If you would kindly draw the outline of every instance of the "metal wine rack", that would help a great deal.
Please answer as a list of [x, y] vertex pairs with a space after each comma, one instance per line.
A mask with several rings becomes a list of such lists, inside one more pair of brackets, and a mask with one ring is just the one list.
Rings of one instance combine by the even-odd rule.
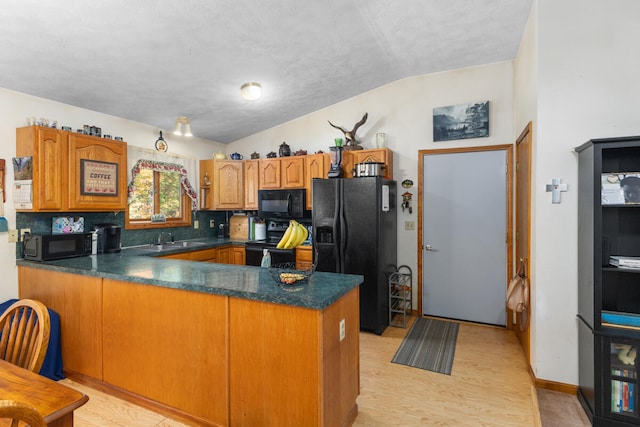
[[410, 267], [403, 265], [397, 268], [396, 272], [391, 274], [388, 281], [389, 287], [389, 325], [393, 326], [406, 328], [407, 322], [407, 316], [411, 314], [412, 308], [412, 271]]

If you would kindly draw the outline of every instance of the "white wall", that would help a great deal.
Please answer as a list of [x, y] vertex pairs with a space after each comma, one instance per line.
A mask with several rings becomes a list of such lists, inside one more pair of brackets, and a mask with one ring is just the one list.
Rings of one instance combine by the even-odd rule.
[[[374, 140], [376, 132], [386, 132], [388, 141], [388, 147], [394, 151], [394, 179], [399, 183], [408, 178], [414, 182], [414, 187], [408, 190], [414, 194], [413, 215], [398, 209], [398, 263], [409, 265], [414, 273], [413, 282], [417, 289], [417, 231], [404, 231], [404, 221], [411, 220], [417, 224], [418, 150], [425, 149], [507, 144], [514, 142], [513, 92], [513, 63], [509, 61], [401, 80], [360, 95], [290, 122], [240, 140], [229, 145], [228, 152], [237, 151], [246, 158], [255, 150], [263, 157], [270, 151], [278, 152], [278, 146], [285, 140], [293, 151], [304, 149], [311, 153], [321, 150], [327, 152], [335, 137], [341, 137], [342, 133], [329, 125], [326, 120], [349, 129], [368, 111], [368, 121], [356, 132], [366, 148], [375, 148]], [[434, 107], [462, 104], [490, 100], [490, 137], [445, 142], [433, 143], [432, 120], [432, 111]], [[401, 186], [397, 202], [399, 207], [404, 190]], [[414, 308], [417, 307], [416, 298], [418, 292], [414, 292]]]
[[[161, 129], [151, 126], [39, 98], [0, 88], [0, 146], [0, 158], [5, 159], [7, 167], [7, 176], [5, 180], [7, 202], [3, 206], [10, 229], [15, 228], [16, 220], [12, 202], [12, 192], [13, 176], [11, 159], [15, 156], [15, 129], [26, 125], [26, 117], [42, 117], [58, 121], [58, 126], [71, 126], [74, 130], [80, 128], [85, 124], [101, 126], [103, 134], [109, 134], [113, 136], [122, 136], [128, 144], [152, 149]], [[7, 232], [0, 233], [0, 270], [2, 277], [0, 284], [0, 302], [17, 296], [17, 269], [15, 263], [15, 243], [8, 243]], [[212, 153], [218, 151], [225, 151], [225, 145], [194, 137], [190, 138], [173, 136], [168, 129], [162, 131], [169, 145], [169, 151], [198, 159], [211, 157]]]
[[[640, 135], [640, 114], [637, 109], [640, 96], [638, 41], [640, 37], [640, 3], [635, 0], [616, 0], [611, 2], [572, 0], [538, 0], [538, 46], [537, 135], [535, 145], [534, 209], [535, 231], [536, 333], [536, 348], [535, 373], [538, 378], [577, 385], [577, 214], [577, 158], [572, 149], [591, 138]], [[553, 178], [562, 178], [570, 190], [562, 195], [562, 204], [552, 205], [544, 187]]]
[[[520, 135], [530, 121], [532, 124], [532, 159], [531, 182], [534, 183], [537, 176], [535, 167], [536, 163], [537, 131], [538, 122], [537, 118], [538, 62], [538, 25], [537, 2], [534, 0], [529, 18], [520, 44], [515, 62], [515, 92], [514, 96], [515, 102], [514, 106], [515, 118], [515, 135]], [[537, 357], [536, 336], [537, 329], [536, 300], [537, 290], [535, 270], [536, 262], [535, 254], [537, 221], [536, 215], [531, 215], [530, 222], [531, 237], [529, 242], [531, 253], [529, 262], [531, 291], [530, 304], [530, 358], [532, 367], [535, 371]], [[536, 206], [536, 198], [532, 196], [530, 202], [530, 210], [534, 213]]]

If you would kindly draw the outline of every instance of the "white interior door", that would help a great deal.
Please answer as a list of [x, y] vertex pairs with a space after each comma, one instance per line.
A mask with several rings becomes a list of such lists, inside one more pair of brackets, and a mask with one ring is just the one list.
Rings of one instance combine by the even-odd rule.
[[424, 156], [423, 173], [423, 312], [427, 315], [506, 326], [506, 319], [507, 205], [507, 152], [503, 150], [429, 154]]

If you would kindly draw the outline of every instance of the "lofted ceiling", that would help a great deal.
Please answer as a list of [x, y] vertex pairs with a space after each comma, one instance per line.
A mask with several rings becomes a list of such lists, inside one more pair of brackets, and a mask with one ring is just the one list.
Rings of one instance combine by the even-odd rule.
[[[120, 0], [78, 1], [6, 0], [0, 14], [0, 87], [152, 125], [162, 129], [173, 129], [177, 116], [190, 116], [194, 135], [224, 144], [283, 123], [402, 78], [514, 59], [531, 9], [531, 0], [283, 0], [266, 1], [252, 0]], [[253, 80], [262, 83], [263, 97], [256, 101], [245, 101], [240, 95], [240, 85]]]

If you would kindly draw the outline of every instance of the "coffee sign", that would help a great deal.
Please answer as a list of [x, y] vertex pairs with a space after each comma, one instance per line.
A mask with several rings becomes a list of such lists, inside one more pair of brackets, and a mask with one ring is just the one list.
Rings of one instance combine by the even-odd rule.
[[81, 195], [93, 195], [116, 196], [118, 193], [118, 163], [103, 162], [85, 159], [81, 159]]

